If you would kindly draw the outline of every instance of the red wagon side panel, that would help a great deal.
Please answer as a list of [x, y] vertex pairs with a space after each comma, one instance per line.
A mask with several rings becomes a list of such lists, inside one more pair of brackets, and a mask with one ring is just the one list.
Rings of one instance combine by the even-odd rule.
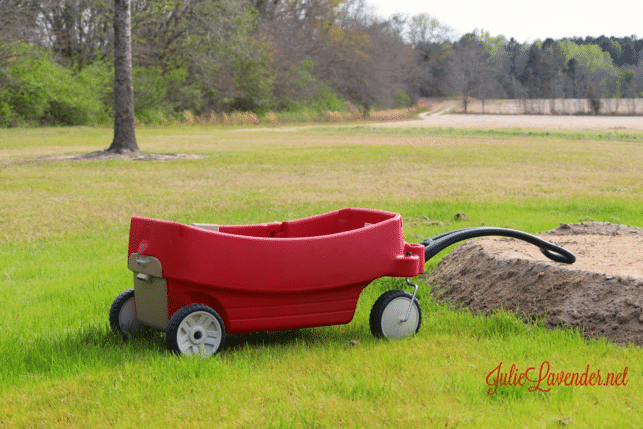
[[195, 302], [205, 303], [217, 311], [225, 321], [227, 332], [236, 333], [293, 329], [349, 323], [353, 318], [356, 306], [360, 293], [367, 284], [353, 285], [337, 290], [284, 295], [280, 294], [245, 294], [240, 292], [222, 291], [206, 291], [202, 288], [189, 285], [169, 283], [168, 288], [168, 302], [170, 315], [185, 305]]
[[346, 323], [351, 321], [360, 291], [373, 280], [383, 276], [416, 276], [424, 271], [424, 246], [407, 244], [403, 238], [400, 214], [368, 209], [345, 209], [308, 218], [278, 223], [236, 226], [221, 226], [218, 231], [164, 221], [134, 217], [131, 224], [129, 251], [158, 258], [162, 264], [164, 277], [168, 283], [168, 308], [170, 317], [178, 308], [189, 303], [205, 301], [221, 314], [229, 332], [238, 332], [285, 329]]

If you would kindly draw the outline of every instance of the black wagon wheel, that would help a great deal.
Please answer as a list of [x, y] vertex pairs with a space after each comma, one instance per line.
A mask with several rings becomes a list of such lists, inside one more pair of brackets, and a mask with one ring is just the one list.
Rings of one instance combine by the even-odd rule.
[[139, 321], [137, 317], [135, 304], [134, 289], [128, 289], [120, 294], [114, 301], [110, 309], [109, 315], [110, 327], [116, 333], [121, 335], [125, 338], [143, 333], [144, 327]]
[[173, 315], [168, 324], [166, 334], [166, 345], [168, 349], [179, 354], [192, 355], [198, 354], [201, 358], [211, 356], [219, 352], [223, 347], [225, 339], [225, 329], [223, 321], [217, 312], [208, 306], [203, 304], [196, 303], [184, 306]]
[[[401, 339], [409, 337], [418, 332], [421, 324], [422, 318], [421, 308], [417, 299], [413, 299], [412, 295], [402, 290], [390, 290], [380, 296], [373, 306], [370, 315], [370, 328], [373, 335], [377, 337], [382, 337], [390, 339]], [[407, 320], [403, 320], [406, 318], [411, 301], [413, 304]]]

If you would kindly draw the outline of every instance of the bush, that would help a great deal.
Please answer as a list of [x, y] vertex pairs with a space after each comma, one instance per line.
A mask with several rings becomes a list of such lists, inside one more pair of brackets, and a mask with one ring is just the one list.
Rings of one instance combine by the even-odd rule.
[[305, 109], [295, 111], [284, 111], [276, 112], [276, 114], [278, 121], [283, 123], [292, 122], [297, 122], [301, 123], [310, 122], [312, 118], [311, 114]]
[[344, 100], [340, 99], [336, 94], [332, 92], [330, 88], [324, 87], [319, 91], [319, 95], [310, 99], [308, 105], [310, 109], [319, 112], [326, 112], [330, 111], [337, 112], [343, 112], [345, 109], [345, 105]]
[[596, 94], [593, 88], [591, 86], [588, 92], [588, 100], [589, 106], [592, 111], [595, 115], [598, 115], [600, 111], [601, 105], [601, 99]]
[[7, 102], [8, 98], [7, 91], [2, 91], [0, 94], [0, 127], [9, 127], [17, 125], [18, 115], [13, 111], [11, 105]]
[[6, 87], [0, 94], [0, 109], [2, 113], [1, 126], [14, 126], [24, 124], [68, 125], [92, 125], [107, 116], [100, 89], [105, 88], [88, 80], [86, 75], [76, 74], [55, 64], [52, 59], [39, 53], [35, 55], [18, 57], [11, 62], [6, 69]]
[[278, 123], [278, 118], [274, 111], [268, 111], [264, 116], [264, 122], [266, 122], [272, 125], [277, 125]]
[[185, 70], [179, 69], [165, 73], [157, 66], [141, 67], [136, 65], [133, 69], [133, 73], [135, 100], [135, 115], [138, 120], [144, 123], [155, 124], [163, 124], [167, 122], [167, 118], [173, 118], [180, 117], [180, 113], [176, 113], [178, 106], [167, 99], [170, 98], [176, 98], [179, 96], [187, 76]]
[[409, 106], [410, 102], [410, 98], [405, 92], [401, 90], [397, 90], [396, 93], [395, 98], [395, 102], [396, 108], [401, 109]]
[[237, 125], [255, 125], [259, 124], [259, 120], [256, 114], [249, 112], [242, 112], [236, 111], [231, 113], [230, 118], [231, 122]]

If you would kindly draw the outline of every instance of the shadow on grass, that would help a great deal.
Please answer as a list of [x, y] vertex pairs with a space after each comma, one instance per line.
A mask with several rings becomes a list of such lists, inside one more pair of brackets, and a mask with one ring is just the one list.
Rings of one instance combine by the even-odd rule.
[[[125, 338], [113, 332], [105, 325], [88, 327], [58, 335], [42, 336], [25, 341], [21, 338], [5, 338], [0, 344], [0, 350], [7, 359], [6, 365], [0, 368], [0, 376], [9, 383], [21, 377], [34, 378], [66, 375], [81, 372], [88, 369], [118, 365], [128, 362], [171, 355], [165, 345], [165, 332], [148, 330], [144, 334], [131, 338]], [[222, 352], [228, 357], [250, 350], [280, 350], [301, 347], [311, 348], [322, 347], [348, 347], [370, 338], [370, 334], [359, 325], [346, 325], [337, 327], [327, 327], [282, 331], [228, 335]]]
[[299, 329], [284, 331], [277, 331], [237, 334], [226, 336], [225, 350], [233, 354], [237, 350], [251, 348], [279, 348], [304, 345], [308, 347], [343, 346], [348, 346], [356, 344], [371, 337], [361, 326], [354, 325], [346, 325], [339, 327], [326, 327]]
[[[365, 333], [357, 328], [343, 327], [339, 328], [331, 327], [299, 329], [284, 331], [278, 331], [247, 333], [226, 335], [224, 347], [222, 351], [229, 355], [241, 350], [256, 349], [277, 349], [304, 345], [312, 347], [325, 346], [332, 343], [343, 345], [356, 339], [360, 340]], [[95, 329], [88, 332], [70, 334], [61, 342], [69, 344], [68, 350], [75, 349], [83, 353], [92, 352], [98, 352], [126, 358], [135, 354], [146, 355], [158, 353], [160, 355], [171, 353], [166, 349], [166, 337], [164, 332], [150, 329], [142, 334], [132, 338], [124, 338], [108, 329]]]

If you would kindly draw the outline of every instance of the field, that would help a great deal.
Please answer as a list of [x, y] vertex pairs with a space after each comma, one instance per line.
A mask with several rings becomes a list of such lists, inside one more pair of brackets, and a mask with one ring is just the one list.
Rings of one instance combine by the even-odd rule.
[[[548, 330], [539, 322], [526, 324], [507, 311], [480, 317], [432, 300], [426, 284], [422, 284], [423, 327], [413, 339], [396, 342], [378, 341], [369, 333], [368, 316], [374, 300], [387, 289], [404, 288], [402, 279], [380, 279], [362, 293], [354, 320], [349, 325], [262, 334], [230, 336], [223, 353], [206, 360], [177, 357], [165, 351], [163, 334], [126, 342], [109, 332], [107, 315], [113, 299], [133, 282], [126, 265], [129, 218], [135, 214], [187, 223], [241, 224], [293, 219], [349, 206], [378, 208], [402, 213], [406, 241], [413, 242], [456, 228], [481, 225], [509, 227], [535, 233], [566, 223], [592, 220], [643, 226], [640, 202], [643, 196], [643, 131], [487, 129], [420, 127], [379, 127], [358, 123], [268, 130], [199, 126], [140, 129], [137, 136], [143, 151], [205, 155], [201, 158], [164, 161], [104, 160], [61, 160], [63, 156], [92, 152], [109, 146], [111, 129], [89, 128], [0, 130], [0, 355], [0, 428], [44, 427], [255, 427], [259, 428], [408, 427], [640, 427], [643, 420], [643, 367], [640, 348], [584, 339], [572, 330]], [[552, 373], [582, 373], [588, 370], [621, 375], [619, 385], [604, 386], [522, 385], [493, 386], [492, 375], [502, 362], [503, 374], [514, 364], [519, 372], [550, 366]], [[429, 271], [443, 254], [426, 264]]]

